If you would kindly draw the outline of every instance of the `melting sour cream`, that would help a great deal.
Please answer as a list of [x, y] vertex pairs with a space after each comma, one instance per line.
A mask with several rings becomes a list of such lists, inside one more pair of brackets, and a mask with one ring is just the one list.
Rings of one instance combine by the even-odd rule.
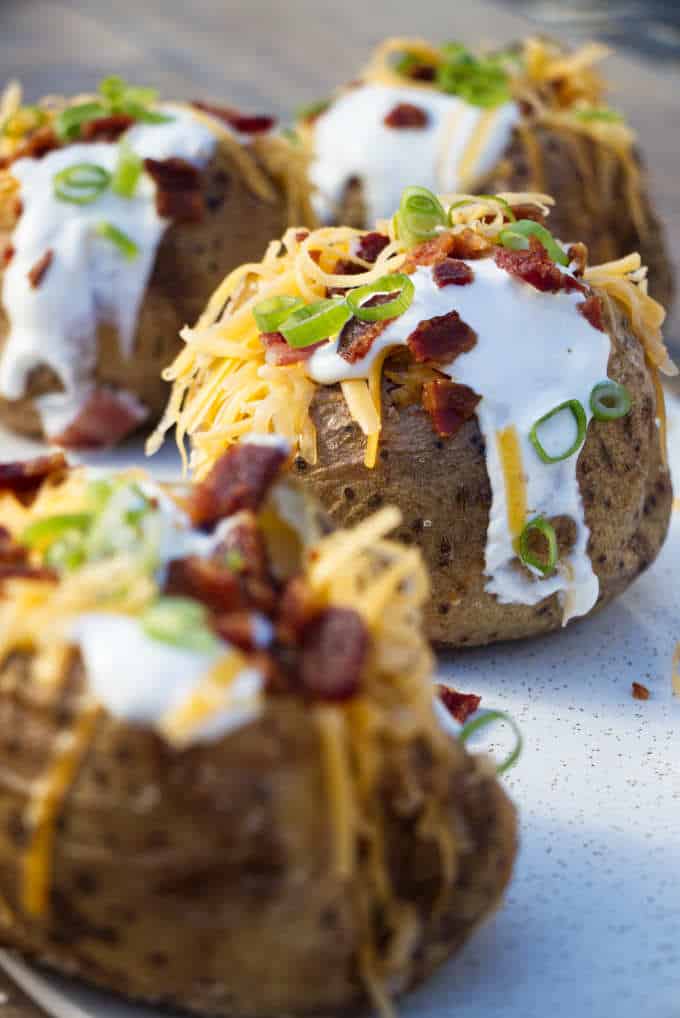
[[[314, 123], [314, 160], [310, 168], [310, 177], [317, 190], [313, 199], [316, 212], [323, 221], [331, 221], [336, 215], [348, 181], [353, 178], [361, 180], [368, 223], [391, 216], [398, 206], [404, 187], [416, 184], [426, 187], [436, 193], [457, 192], [472, 188], [475, 182], [493, 169], [507, 147], [514, 127], [521, 117], [515, 102], [508, 102], [493, 110], [484, 110], [457, 97], [433, 90], [366, 84], [350, 89], [336, 100]], [[385, 124], [385, 117], [399, 104], [414, 104], [427, 114], [427, 124], [421, 128], [391, 128]]]
[[[584, 297], [577, 293], [542, 293], [503, 270], [490, 258], [469, 262], [475, 277], [471, 285], [436, 287], [430, 267], [419, 267], [411, 277], [416, 291], [410, 308], [383, 331], [364, 359], [350, 365], [337, 353], [337, 340], [316, 351], [306, 365], [311, 378], [323, 385], [347, 379], [368, 377], [373, 362], [385, 348], [402, 345], [420, 322], [455, 310], [477, 334], [476, 346], [440, 369], [445, 375], [474, 389], [482, 398], [475, 411], [486, 445], [486, 462], [492, 490], [492, 499], [485, 554], [486, 589], [502, 603], [536, 604], [553, 593], [561, 594], [565, 621], [589, 612], [597, 600], [599, 584], [587, 551], [589, 534], [576, 473], [578, 452], [563, 462], [549, 464], [542, 462], [528, 437], [534, 422], [568, 399], [579, 399], [590, 422], [590, 393], [596, 384], [607, 378], [610, 336], [594, 328], [576, 309]], [[547, 578], [531, 577], [518, 568], [513, 533], [509, 524], [509, 499], [498, 443], [499, 432], [513, 425], [518, 436], [526, 494], [527, 518], [569, 516], [576, 522], [577, 539], [561, 568]], [[549, 451], [566, 450], [575, 438], [573, 415], [562, 411], [539, 436]]]
[[[23, 397], [31, 370], [46, 364], [59, 377], [65, 392], [37, 401], [46, 434], [57, 435], [74, 419], [90, 393], [97, 356], [97, 325], [106, 321], [116, 328], [123, 356], [131, 357], [139, 312], [161, 240], [171, 221], [158, 216], [155, 206], [156, 185], [146, 173], [141, 175], [135, 194], [128, 200], [108, 189], [86, 206], [58, 200], [54, 192], [54, 175], [78, 163], [92, 163], [113, 174], [119, 157], [119, 143], [70, 144], [39, 159], [21, 159], [12, 165], [12, 174], [19, 181], [22, 212], [11, 239], [14, 253], [4, 277], [1, 299], [9, 319], [9, 334], [0, 361], [0, 394], [11, 401]], [[141, 159], [179, 157], [200, 168], [207, 164], [216, 146], [216, 134], [186, 108], [168, 105], [159, 108], [173, 119], [161, 124], [136, 124], [123, 134], [127, 143]], [[102, 222], [111, 224], [133, 240], [138, 252], [134, 259], [126, 259], [116, 245], [96, 233]], [[39, 286], [31, 287], [29, 272], [49, 250], [53, 258]]]

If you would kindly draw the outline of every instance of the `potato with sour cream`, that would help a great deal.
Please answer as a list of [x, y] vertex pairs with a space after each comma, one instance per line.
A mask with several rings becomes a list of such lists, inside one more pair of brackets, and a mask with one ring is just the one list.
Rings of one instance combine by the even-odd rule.
[[168, 394], [160, 372], [181, 348], [179, 330], [197, 317], [225, 267], [261, 255], [269, 239], [284, 228], [289, 216], [308, 218], [300, 155], [271, 131], [273, 119], [245, 116], [231, 109], [204, 104], [159, 103], [154, 91], [132, 87], [117, 78], [108, 78], [96, 96], [31, 107], [21, 105], [18, 93], [9, 90], [0, 113], [0, 421], [14, 430], [72, 448], [115, 444], [137, 427], [157, 420]]

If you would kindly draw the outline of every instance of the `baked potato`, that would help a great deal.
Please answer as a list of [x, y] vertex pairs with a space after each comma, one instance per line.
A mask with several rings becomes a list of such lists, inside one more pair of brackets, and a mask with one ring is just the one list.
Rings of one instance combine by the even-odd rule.
[[297, 126], [310, 154], [310, 178], [316, 189], [315, 205], [322, 220], [362, 227], [391, 214], [405, 185], [421, 184], [436, 192], [546, 192], [558, 201], [551, 228], [564, 242], [583, 241], [588, 245], [592, 262], [602, 263], [638, 250], [650, 271], [650, 293], [668, 307], [673, 293], [673, 272], [661, 225], [650, 203], [645, 170], [632, 131], [617, 112], [604, 105], [606, 86], [594, 67], [607, 53], [606, 47], [591, 43], [571, 53], [551, 40], [531, 38], [507, 49], [475, 56], [459, 43], [436, 47], [418, 39], [388, 39], [376, 51], [362, 75], [330, 100], [303, 111]]
[[261, 255], [268, 241], [292, 221], [310, 219], [302, 155], [282, 137], [271, 133], [272, 118], [242, 116], [232, 109], [205, 104], [157, 104], [155, 93], [109, 78], [96, 96], [22, 107], [18, 90], [7, 90], [0, 121], [0, 422], [15, 431], [73, 448], [115, 444], [145, 421], [156, 422], [168, 395], [159, 373], [180, 349], [179, 329], [194, 321], [227, 266]]
[[180, 445], [190, 438], [193, 469], [200, 478], [224, 449], [252, 430], [271, 430], [296, 444], [296, 473], [340, 526], [357, 522], [383, 504], [396, 504], [404, 516], [399, 538], [419, 545], [432, 575], [432, 592], [425, 614], [429, 637], [443, 645], [471, 645], [544, 633], [590, 613], [627, 587], [656, 557], [666, 534], [672, 501], [659, 370], [674, 374], [660, 335], [665, 310], [649, 296], [639, 254], [600, 266], [589, 266], [584, 244], [561, 247], [544, 224], [552, 199], [530, 194], [439, 199], [422, 188], [409, 188], [396, 215], [373, 232], [327, 227], [305, 236], [289, 230], [280, 253], [261, 264], [255, 284], [235, 274], [220, 291], [228, 306], [187, 336], [187, 345], [166, 376], [175, 383], [168, 411], [148, 449], [156, 449], [164, 428], [176, 423]]
[[516, 849], [516, 815], [487, 758], [467, 754], [464, 729], [455, 731], [430, 678], [432, 658], [418, 622], [427, 582], [420, 556], [386, 538], [399, 513], [386, 509], [355, 530], [328, 532], [328, 519], [297, 489], [275, 478], [288, 453], [280, 441], [264, 439], [229, 450], [200, 487], [159, 488], [138, 472], [90, 481], [85, 470], [68, 471], [60, 457], [0, 468], [2, 534], [0, 632], [0, 940], [49, 965], [133, 998], [164, 1002], [203, 1014], [254, 1017], [351, 1013], [370, 999], [379, 1006], [422, 978], [451, 954], [498, 904], [510, 876]]

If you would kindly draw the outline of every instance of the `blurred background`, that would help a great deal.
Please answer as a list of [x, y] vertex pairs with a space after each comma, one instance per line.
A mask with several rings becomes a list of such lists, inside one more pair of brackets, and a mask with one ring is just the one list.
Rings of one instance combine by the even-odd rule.
[[[676, 263], [680, 265], [680, 182], [677, 171], [680, 142], [680, 0], [507, 0], [501, 3], [442, 0], [346, 0], [330, 3], [317, 0], [121, 0], [0, 0], [0, 66], [3, 78], [21, 78], [29, 100], [53, 91], [72, 92], [92, 88], [103, 75], [116, 71], [138, 82], [157, 86], [167, 95], [186, 98], [211, 97], [257, 112], [273, 112], [284, 117], [297, 107], [323, 97], [340, 83], [351, 79], [363, 64], [372, 46], [387, 35], [422, 35], [437, 42], [457, 38], [469, 44], [507, 42], [532, 30], [574, 42], [590, 38], [602, 39], [617, 50], [604, 68], [612, 84], [611, 104], [624, 110], [637, 131], [648, 163], [657, 205], [666, 222]], [[680, 315], [676, 315], [666, 331], [677, 355], [680, 351]]]

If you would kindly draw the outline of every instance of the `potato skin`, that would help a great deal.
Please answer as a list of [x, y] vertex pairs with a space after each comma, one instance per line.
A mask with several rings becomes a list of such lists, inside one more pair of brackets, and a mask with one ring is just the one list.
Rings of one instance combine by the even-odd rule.
[[[287, 200], [280, 187], [275, 187], [276, 201], [269, 202], [253, 194], [247, 185], [228, 145], [218, 138], [214, 156], [204, 172], [205, 215], [199, 224], [170, 224], [158, 248], [156, 262], [140, 311], [132, 355], [128, 360], [120, 352], [115, 327], [102, 324], [98, 331], [99, 358], [96, 373], [97, 382], [127, 389], [139, 398], [151, 411], [147, 423], [153, 423], [161, 416], [170, 390], [160, 373], [183, 348], [178, 331], [186, 324], [193, 324], [227, 271], [244, 262], [260, 258], [271, 238], [280, 235], [287, 227]], [[40, 419], [33, 402], [36, 397], [61, 388], [59, 381], [50, 369], [38, 368], [30, 382], [24, 398], [12, 402], [0, 397], [0, 423], [21, 434], [37, 438], [43, 437]], [[0, 302], [0, 352], [10, 331], [6, 311]], [[0, 268], [0, 291], [4, 271]], [[257, 144], [266, 146], [266, 138]]]
[[[443, 440], [434, 433], [430, 419], [419, 405], [401, 409], [394, 405], [383, 383], [383, 426], [377, 464], [371, 471], [363, 466], [365, 440], [349, 416], [338, 386], [318, 388], [312, 413], [317, 427], [318, 461], [313, 467], [298, 458], [295, 471], [319, 499], [338, 526], [353, 525], [383, 504], [397, 504], [404, 514], [404, 523], [396, 535], [399, 540], [419, 545], [430, 570], [432, 595], [424, 616], [429, 637], [440, 645], [475, 645], [536, 635], [561, 627], [562, 611], [556, 594], [534, 606], [501, 604], [485, 590], [484, 557], [491, 496], [483, 439], [475, 417], [466, 423], [455, 437]], [[628, 386], [634, 404], [629, 416], [614, 422], [592, 421], [578, 461], [578, 478], [591, 535], [589, 551], [600, 585], [599, 607], [624, 590], [655, 558], [667, 532], [672, 500], [671, 480], [661, 461], [654, 390], [641, 345], [632, 334], [625, 316], [605, 297], [605, 323], [612, 342], [608, 376]]]
[[[55, 845], [50, 913], [41, 921], [27, 919], [17, 902], [28, 788], [45, 770], [56, 735], [68, 725], [83, 682], [82, 666], [77, 658], [58, 702], [47, 700], [32, 677], [30, 656], [14, 655], [0, 671], [0, 896], [13, 914], [10, 922], [0, 908], [0, 940], [53, 966], [131, 997], [177, 1005], [200, 1013], [251, 1018], [352, 1013], [366, 1001], [357, 969], [357, 879], [342, 881], [331, 871], [332, 838], [317, 731], [302, 701], [271, 698], [263, 718], [221, 740], [176, 752], [148, 728], [127, 726], [103, 714], [90, 751], [62, 811]], [[423, 926], [411, 967], [394, 975], [395, 992], [419, 980], [461, 945], [476, 924], [496, 905], [511, 874], [517, 838], [515, 812], [486, 760], [469, 756], [459, 743], [450, 739], [446, 756], [435, 761], [425, 745], [392, 742], [387, 736], [381, 780], [391, 871], [401, 897], [414, 904]], [[446, 809], [459, 850], [441, 910], [433, 911], [442, 877], [439, 853], [415, 831], [426, 797], [438, 796]]]

